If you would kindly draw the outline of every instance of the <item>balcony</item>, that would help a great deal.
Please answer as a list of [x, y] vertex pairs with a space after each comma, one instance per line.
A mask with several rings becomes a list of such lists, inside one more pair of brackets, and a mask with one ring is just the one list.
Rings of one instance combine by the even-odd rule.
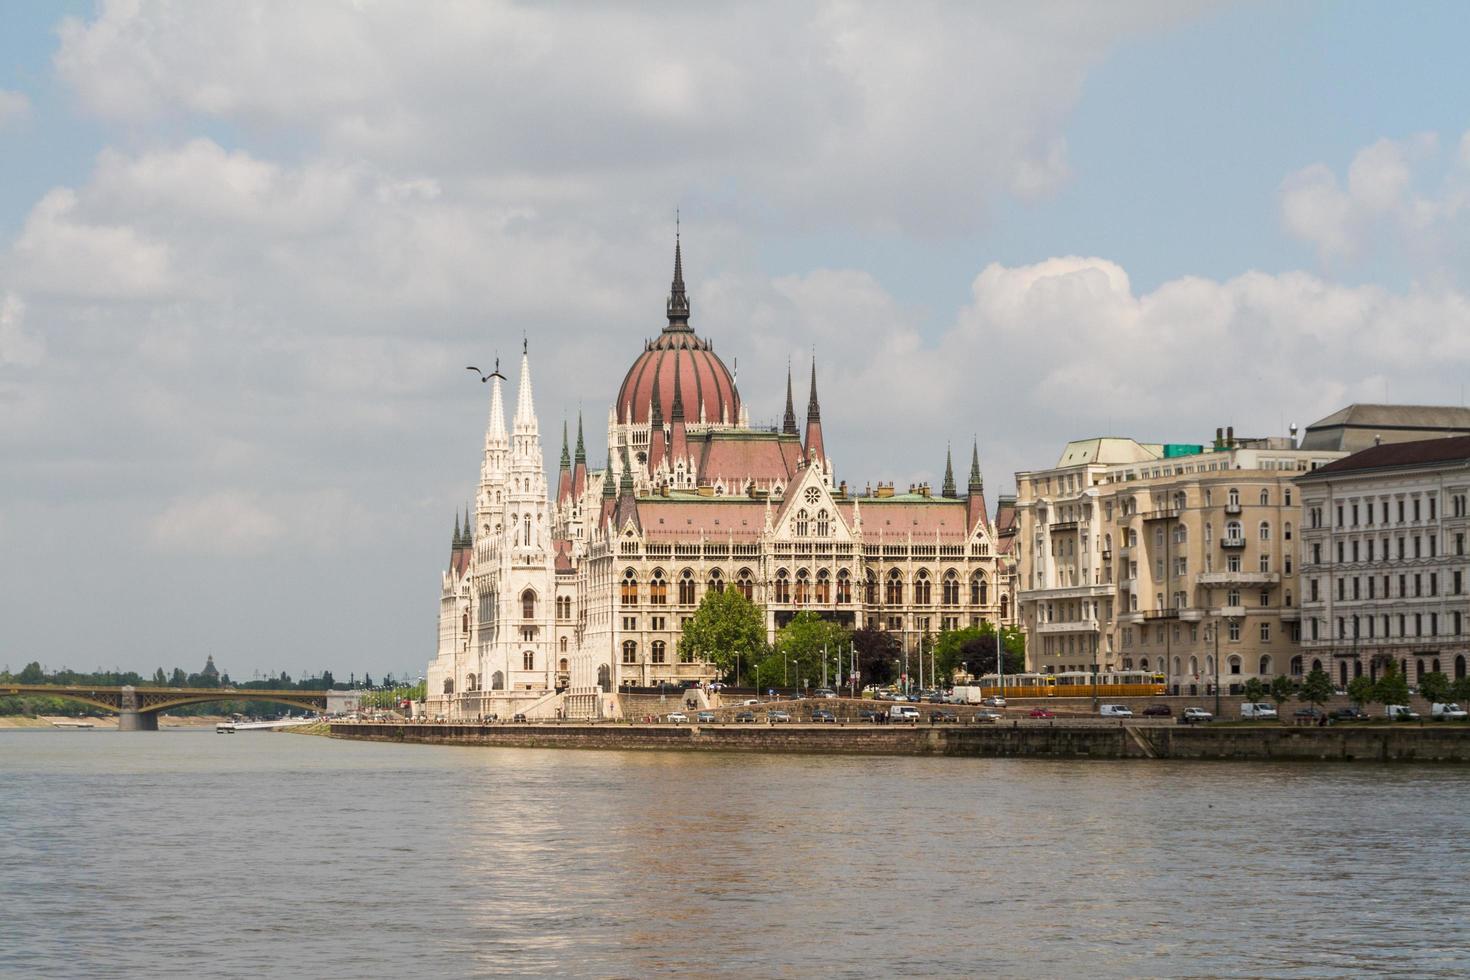
[[1301, 618], [1301, 613], [1299, 607], [1288, 607], [1280, 610], [1280, 619], [1284, 622], [1299, 622]]
[[1242, 510], [1241, 504], [1237, 502], [1233, 503], [1227, 503], [1224, 508], [1225, 513], [1231, 515], [1239, 515]]
[[1167, 608], [1163, 609], [1144, 610], [1143, 617], [1144, 621], [1150, 621], [1179, 618], [1180, 609], [1175, 608]]
[[1074, 621], [1039, 623], [1036, 628], [1037, 634], [1054, 634], [1088, 632], [1096, 632], [1100, 629], [1098, 619], [1086, 619]]
[[1177, 519], [1181, 510], [1176, 507], [1160, 507], [1142, 514], [1143, 521], [1170, 520]]
[[1101, 560], [1105, 562], [1112, 560], [1112, 549], [1103, 549], [1101, 552]]
[[1130, 555], [1131, 547], [1128, 545], [1121, 545], [1118, 549], [1118, 555], [1122, 558], [1126, 558]]
[[1195, 607], [1185, 607], [1178, 610], [1180, 620], [1186, 622], [1197, 623], [1203, 620], [1206, 610]]
[[1221, 539], [1221, 547], [1227, 549], [1243, 549], [1246, 545], [1246, 539], [1242, 536], [1238, 537], [1225, 537]]
[[1075, 520], [1064, 521], [1053, 522], [1048, 525], [1049, 530], [1052, 534], [1078, 530], [1079, 522]]
[[1246, 571], [1218, 571], [1199, 574], [1197, 581], [1199, 585], [1206, 586], [1238, 585], [1271, 586], [1279, 585], [1281, 578], [1280, 573], [1274, 572]]
[[1128, 577], [1119, 580], [1119, 589], [1123, 591], [1132, 592], [1137, 591], [1137, 581], [1136, 577]]
[[1246, 610], [1244, 606], [1223, 606], [1213, 611], [1215, 616], [1227, 619], [1243, 619], [1246, 614]]

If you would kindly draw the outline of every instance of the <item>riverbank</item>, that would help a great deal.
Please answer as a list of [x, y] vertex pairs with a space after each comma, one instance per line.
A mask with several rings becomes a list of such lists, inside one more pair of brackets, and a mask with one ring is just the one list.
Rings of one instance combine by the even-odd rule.
[[1379, 762], [1470, 762], [1470, 727], [1437, 725], [1294, 727], [1271, 725], [1190, 726], [1095, 721], [1012, 722], [1008, 725], [833, 726], [829, 725], [512, 724], [506, 725], [331, 722], [331, 738], [433, 744], [539, 748], [882, 755], [1128, 759], [1368, 761]]
[[[41, 729], [64, 728], [87, 730], [86, 726], [98, 730], [117, 731], [119, 719], [114, 715], [62, 716], [36, 716], [8, 715], [0, 717], [0, 730], [11, 729]], [[202, 716], [174, 717], [166, 714], [159, 717], [160, 729], [172, 730], [211, 729], [219, 722], [229, 720], [224, 716]]]

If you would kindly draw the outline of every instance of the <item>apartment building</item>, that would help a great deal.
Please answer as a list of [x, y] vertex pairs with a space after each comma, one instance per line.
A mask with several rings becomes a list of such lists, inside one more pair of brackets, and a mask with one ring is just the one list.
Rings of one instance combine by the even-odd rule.
[[1238, 439], [1223, 429], [1210, 444], [1147, 444], [1119, 437], [1070, 442], [1052, 469], [1018, 473], [1020, 618], [1027, 632], [1029, 668], [1046, 672], [1143, 669], [1162, 674], [1171, 693], [1205, 693], [1218, 685], [1235, 691], [1252, 676], [1268, 680], [1297, 666], [1300, 620], [1294, 535], [1302, 512], [1292, 478], [1344, 456], [1340, 451], [1302, 451], [1293, 438]]
[[1304, 513], [1301, 541], [1304, 632], [1301, 647], [1308, 666], [1326, 669], [1341, 686], [1363, 673], [1375, 678], [1387, 662], [1393, 661], [1414, 685], [1424, 673], [1442, 672], [1453, 678], [1465, 677], [1470, 648], [1466, 633], [1467, 577], [1470, 573], [1467, 539], [1470, 535], [1470, 435], [1377, 445], [1297, 477]]

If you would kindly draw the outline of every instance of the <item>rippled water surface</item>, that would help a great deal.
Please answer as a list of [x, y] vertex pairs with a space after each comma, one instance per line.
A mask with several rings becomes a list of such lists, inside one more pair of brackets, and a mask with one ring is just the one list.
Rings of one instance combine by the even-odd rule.
[[289, 734], [0, 732], [0, 974], [21, 977], [441, 977], [486, 975], [731, 976], [1031, 975], [1470, 975], [1470, 769], [1446, 767], [882, 759], [479, 749], [349, 743]]

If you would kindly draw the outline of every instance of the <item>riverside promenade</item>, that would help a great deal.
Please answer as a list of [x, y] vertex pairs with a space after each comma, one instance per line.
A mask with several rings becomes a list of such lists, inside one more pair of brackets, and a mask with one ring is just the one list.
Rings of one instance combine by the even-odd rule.
[[1009, 719], [999, 724], [759, 724], [502, 723], [330, 722], [328, 735], [341, 739], [467, 746], [615, 750], [638, 750], [985, 757], [1028, 757], [1094, 759], [1153, 759], [1408, 762], [1470, 762], [1470, 729], [1463, 725], [1425, 724], [1294, 727], [1268, 723], [1186, 726], [1163, 722], [1090, 719], [1056, 720]]

